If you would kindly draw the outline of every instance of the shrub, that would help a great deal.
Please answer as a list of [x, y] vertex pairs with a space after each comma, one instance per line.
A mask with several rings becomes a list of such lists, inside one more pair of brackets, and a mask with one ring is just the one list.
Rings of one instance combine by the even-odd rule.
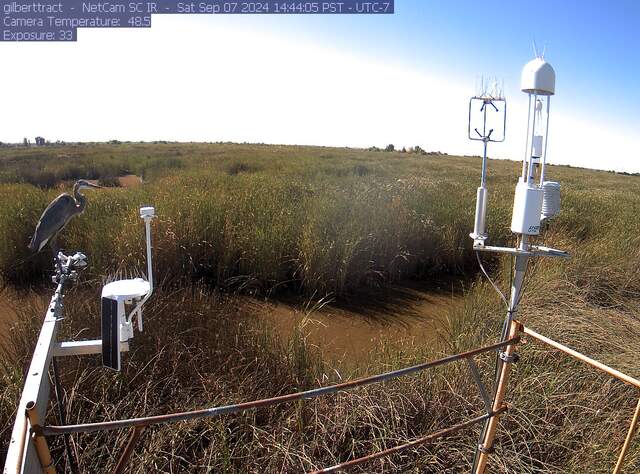
[[232, 176], [236, 175], [240, 173], [244, 173], [251, 172], [252, 168], [247, 164], [243, 162], [236, 162], [234, 163], [233, 163], [227, 167], [227, 174], [231, 175]]
[[359, 164], [359, 165], [354, 166], [354, 174], [358, 176], [365, 176], [369, 174], [370, 170], [367, 166]]

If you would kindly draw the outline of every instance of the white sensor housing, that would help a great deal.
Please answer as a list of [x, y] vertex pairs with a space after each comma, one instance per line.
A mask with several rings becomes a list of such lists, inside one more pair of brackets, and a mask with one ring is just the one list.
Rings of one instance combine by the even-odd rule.
[[545, 181], [542, 186], [543, 194], [543, 202], [541, 214], [541, 219], [548, 219], [557, 216], [560, 212], [561, 199], [560, 192], [560, 183], [552, 181]]
[[519, 181], [516, 188], [511, 226], [511, 230], [516, 233], [527, 235], [538, 235], [540, 230], [542, 203], [543, 205], [543, 190], [536, 185], [531, 185], [522, 181]]
[[533, 136], [532, 145], [532, 158], [537, 159], [538, 163], [541, 156], [542, 156], [543, 150], [543, 136], [539, 135], [535, 135]]
[[151, 218], [155, 217], [155, 211], [154, 207], [141, 207], [140, 210], [140, 217], [143, 218]]
[[555, 72], [552, 66], [542, 58], [536, 57], [525, 65], [521, 74], [521, 90], [526, 93], [547, 96], [555, 94]]
[[486, 187], [482, 186], [477, 188], [476, 205], [476, 209], [474, 227], [474, 231], [470, 235], [476, 244], [483, 245], [485, 240], [487, 239], [486, 224], [487, 200], [487, 191]]

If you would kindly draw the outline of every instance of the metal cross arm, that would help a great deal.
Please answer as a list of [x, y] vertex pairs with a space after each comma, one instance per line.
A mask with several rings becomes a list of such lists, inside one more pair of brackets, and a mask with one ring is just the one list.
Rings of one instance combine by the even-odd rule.
[[492, 413], [491, 399], [484, 385], [479, 371], [474, 359], [470, 357], [466, 359], [471, 373], [474, 380], [479, 390], [481, 397], [483, 401], [486, 413], [488, 414]]

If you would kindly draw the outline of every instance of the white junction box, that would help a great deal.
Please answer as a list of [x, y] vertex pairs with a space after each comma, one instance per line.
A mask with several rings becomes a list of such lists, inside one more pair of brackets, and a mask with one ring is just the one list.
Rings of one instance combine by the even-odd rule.
[[543, 205], [543, 191], [539, 186], [519, 181], [516, 188], [511, 226], [511, 230], [516, 233], [528, 235], [538, 235], [540, 230], [542, 203]]

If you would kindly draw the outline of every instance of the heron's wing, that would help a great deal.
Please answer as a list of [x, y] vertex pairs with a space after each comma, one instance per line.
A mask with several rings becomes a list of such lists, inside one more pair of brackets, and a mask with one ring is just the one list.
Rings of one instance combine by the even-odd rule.
[[52, 237], [58, 233], [78, 211], [75, 200], [70, 195], [65, 193], [60, 195], [49, 204], [43, 213], [37, 225], [29, 247], [33, 251], [40, 251]]

